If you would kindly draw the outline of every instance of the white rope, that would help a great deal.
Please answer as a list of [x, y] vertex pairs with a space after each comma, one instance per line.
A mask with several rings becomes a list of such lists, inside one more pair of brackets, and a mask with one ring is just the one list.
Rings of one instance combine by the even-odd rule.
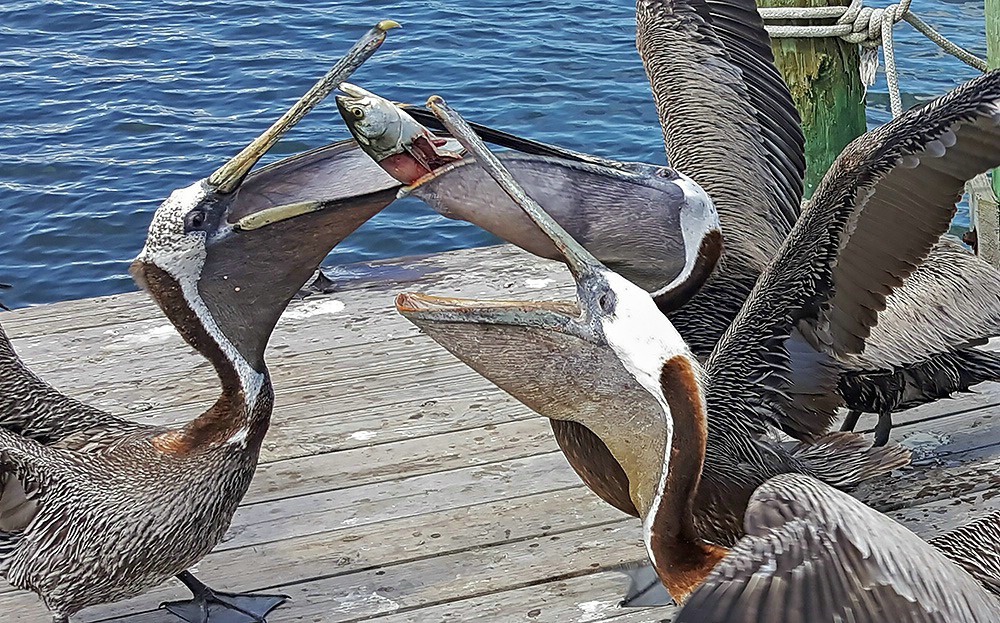
[[[891, 111], [894, 118], [903, 112], [894, 49], [893, 28], [899, 21], [905, 21], [945, 51], [980, 71], [987, 71], [987, 62], [952, 42], [910, 11], [911, 0], [901, 0], [884, 8], [864, 7], [861, 0], [852, 0], [848, 6], [800, 7], [765, 7], [758, 9], [765, 22], [805, 20], [836, 20], [833, 24], [813, 25], [765, 24], [769, 35], [775, 38], [808, 38], [837, 37], [861, 47], [859, 70], [864, 87], [874, 84], [878, 63], [877, 49], [882, 46]], [[1000, 268], [1000, 216], [998, 212], [998, 201], [987, 174], [982, 174], [965, 184], [969, 195], [970, 219], [979, 238], [979, 255], [994, 266]]]
[[863, 84], [869, 86], [874, 83], [877, 66], [877, 47], [882, 46], [891, 108], [894, 117], [902, 113], [902, 107], [894, 49], [893, 28], [899, 21], [906, 21], [945, 51], [980, 71], [987, 71], [987, 62], [952, 42], [909, 10], [912, 0], [903, 0], [883, 8], [864, 7], [861, 0], [852, 0], [849, 6], [801, 7], [763, 7], [760, 12], [765, 21], [836, 19], [836, 23], [821, 25], [781, 25], [767, 24], [766, 28], [771, 37], [805, 38], [837, 37], [862, 46], [862, 62], [859, 68]]

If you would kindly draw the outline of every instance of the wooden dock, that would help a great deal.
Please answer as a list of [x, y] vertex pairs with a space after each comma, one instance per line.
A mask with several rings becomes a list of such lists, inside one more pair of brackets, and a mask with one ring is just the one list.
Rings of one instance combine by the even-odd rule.
[[[495, 622], [642, 622], [669, 619], [671, 608], [625, 610], [616, 607], [628, 580], [611, 567], [645, 558], [638, 521], [610, 508], [584, 488], [556, 448], [547, 423], [454, 359], [393, 310], [393, 295], [404, 290], [494, 298], [572, 298], [571, 282], [562, 267], [507, 247], [493, 247], [343, 269], [338, 292], [293, 302], [278, 326], [267, 355], [278, 402], [257, 475], [225, 541], [194, 570], [217, 590], [281, 592], [293, 599], [269, 617], [270, 623], [374, 620], [383, 623], [481, 620]], [[41, 306], [0, 315], [21, 356], [46, 380], [81, 400], [143, 422], [177, 424], [200, 413], [218, 394], [211, 365], [185, 346], [155, 306], [142, 293]], [[979, 392], [900, 414], [894, 437], [918, 451], [915, 465], [858, 493], [924, 535], [962, 523], [975, 514], [1000, 508], [1000, 387], [983, 385]], [[169, 623], [174, 617], [156, 608], [160, 602], [188, 596], [175, 581], [137, 599], [84, 611], [79, 622]], [[0, 585], [0, 619], [5, 623], [48, 623], [49, 617], [35, 596]]]

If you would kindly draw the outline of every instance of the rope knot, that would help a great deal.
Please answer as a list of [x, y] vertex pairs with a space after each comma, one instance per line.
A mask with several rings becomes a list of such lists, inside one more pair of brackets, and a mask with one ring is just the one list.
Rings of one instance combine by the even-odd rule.
[[[904, 20], [945, 51], [981, 71], [987, 71], [987, 62], [950, 41], [909, 10], [913, 0], [902, 0], [883, 8], [865, 7], [861, 0], [852, 0], [848, 6], [795, 7], [761, 8], [760, 13], [765, 21], [767, 30], [771, 37], [805, 38], [816, 37], [838, 37], [850, 43], [858, 44], [862, 49], [859, 71], [863, 85], [873, 85], [878, 65], [877, 49], [882, 46], [890, 98], [890, 104], [894, 117], [902, 112], [894, 54], [893, 26]], [[767, 23], [775, 21], [817, 20], [835, 19], [835, 23], [798, 25]]]
[[856, 43], [867, 48], [875, 48], [881, 45], [886, 38], [886, 32], [892, 28], [895, 24], [907, 18], [912, 0], [905, 0], [883, 8], [863, 6], [861, 0], [853, 0], [838, 20], [837, 25], [847, 25], [851, 26], [851, 32], [840, 37], [851, 43]]

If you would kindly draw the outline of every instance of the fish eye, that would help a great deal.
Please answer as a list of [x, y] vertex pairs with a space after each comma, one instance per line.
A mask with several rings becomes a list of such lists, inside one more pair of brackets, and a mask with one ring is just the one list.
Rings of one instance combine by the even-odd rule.
[[363, 109], [359, 107], [356, 107], [351, 110], [351, 113], [358, 119], [363, 119], [365, 114]]

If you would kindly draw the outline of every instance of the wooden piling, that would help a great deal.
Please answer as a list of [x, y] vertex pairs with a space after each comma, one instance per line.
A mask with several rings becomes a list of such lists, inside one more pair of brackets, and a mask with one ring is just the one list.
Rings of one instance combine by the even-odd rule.
[[[977, 208], [973, 214], [972, 224], [975, 228], [979, 241], [979, 254], [994, 266], [1000, 268], [1000, 232], [998, 232], [997, 198], [1000, 194], [1000, 169], [994, 169], [992, 177], [992, 197], [985, 189], [980, 191], [984, 196], [972, 199], [978, 202]], [[985, 0], [985, 13], [988, 65], [989, 69], [997, 69], [1000, 65], [1000, 0]]]
[[[805, 196], [809, 198], [823, 176], [848, 143], [866, 131], [864, 92], [860, 79], [858, 46], [834, 37], [818, 38], [773, 38], [772, 45], [777, 66], [788, 84], [794, 101], [801, 115], [806, 142], [807, 169], [805, 183]], [[849, 0], [758, 0], [759, 7], [811, 7], [849, 4]], [[815, 24], [830, 23], [826, 20]]]

